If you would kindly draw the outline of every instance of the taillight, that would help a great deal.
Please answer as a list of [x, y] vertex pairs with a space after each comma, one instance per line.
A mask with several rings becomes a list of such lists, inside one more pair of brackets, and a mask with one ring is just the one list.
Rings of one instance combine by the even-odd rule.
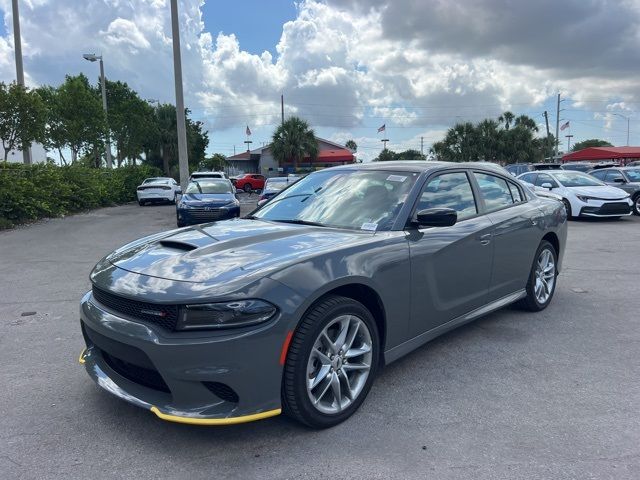
[[137, 190], [140, 191], [144, 190], [144, 187], [139, 186], [138, 188], [137, 186]]
[[162, 188], [160, 189], [167, 190], [171, 190], [171, 187], [167, 186], [163, 186], [159, 188]]

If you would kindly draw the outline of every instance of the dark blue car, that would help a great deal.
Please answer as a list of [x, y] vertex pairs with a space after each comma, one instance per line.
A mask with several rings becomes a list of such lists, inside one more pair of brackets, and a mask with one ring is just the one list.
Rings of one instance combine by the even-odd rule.
[[240, 216], [240, 204], [235, 194], [235, 188], [228, 179], [206, 178], [207, 179], [194, 180], [190, 182], [176, 207], [178, 227], [227, 219], [235, 218]]

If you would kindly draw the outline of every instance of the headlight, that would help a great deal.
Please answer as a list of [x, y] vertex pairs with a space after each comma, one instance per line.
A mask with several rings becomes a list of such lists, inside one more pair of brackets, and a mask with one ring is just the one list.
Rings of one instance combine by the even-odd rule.
[[586, 203], [590, 200], [592, 200], [595, 198], [593, 197], [578, 195], [576, 195], [577, 198], [581, 201], [585, 203]]
[[266, 321], [273, 317], [277, 310], [275, 306], [265, 301], [253, 299], [218, 303], [187, 305], [181, 308], [177, 326], [178, 330], [213, 329], [240, 327], [255, 325]]
[[227, 207], [235, 207], [240, 205], [240, 203], [238, 199], [233, 199], [231, 202], [224, 206]]

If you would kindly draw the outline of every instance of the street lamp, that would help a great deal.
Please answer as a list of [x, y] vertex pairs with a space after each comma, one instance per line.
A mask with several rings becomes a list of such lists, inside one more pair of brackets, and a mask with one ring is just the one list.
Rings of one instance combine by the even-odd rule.
[[[100, 56], [93, 54], [83, 54], [83, 58], [88, 61], [93, 62], [99, 60], [100, 70], [100, 76], [102, 96], [103, 106], [106, 118], [107, 114], [107, 108], [106, 85], [104, 70], [103, 59], [101, 55]], [[107, 130], [106, 147], [106, 156], [107, 168], [111, 169], [113, 167], [111, 153], [110, 138], [109, 140], [110, 134]]]
[[627, 120], [627, 140], [626, 145], [629, 146], [629, 126], [630, 118], [627, 116], [623, 115], [619, 113], [612, 112], [613, 114], [623, 118]]

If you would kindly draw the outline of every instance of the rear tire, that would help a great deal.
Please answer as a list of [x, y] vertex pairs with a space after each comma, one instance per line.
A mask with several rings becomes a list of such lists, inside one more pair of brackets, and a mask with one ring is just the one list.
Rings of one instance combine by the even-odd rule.
[[247, 193], [251, 193], [252, 192], [252, 188], [250, 184], [249, 185], [248, 183], [243, 186], [243, 190]]
[[308, 426], [320, 429], [335, 426], [348, 418], [359, 408], [369, 392], [377, 371], [379, 356], [379, 336], [374, 318], [367, 308], [355, 300], [343, 296], [330, 295], [315, 303], [304, 316], [293, 337], [287, 354], [283, 377], [282, 396], [285, 413]]
[[138, 201], [139, 206], [141, 206], [141, 207], [146, 205], [146, 202], [139, 200]]
[[540, 244], [536, 252], [526, 288], [526, 297], [518, 302], [518, 306], [532, 312], [537, 312], [545, 309], [550, 303], [553, 297], [555, 291], [557, 280], [557, 253], [552, 244], [544, 239]]
[[638, 194], [636, 194], [633, 198], [633, 213], [638, 216], [640, 216], [640, 193]]

